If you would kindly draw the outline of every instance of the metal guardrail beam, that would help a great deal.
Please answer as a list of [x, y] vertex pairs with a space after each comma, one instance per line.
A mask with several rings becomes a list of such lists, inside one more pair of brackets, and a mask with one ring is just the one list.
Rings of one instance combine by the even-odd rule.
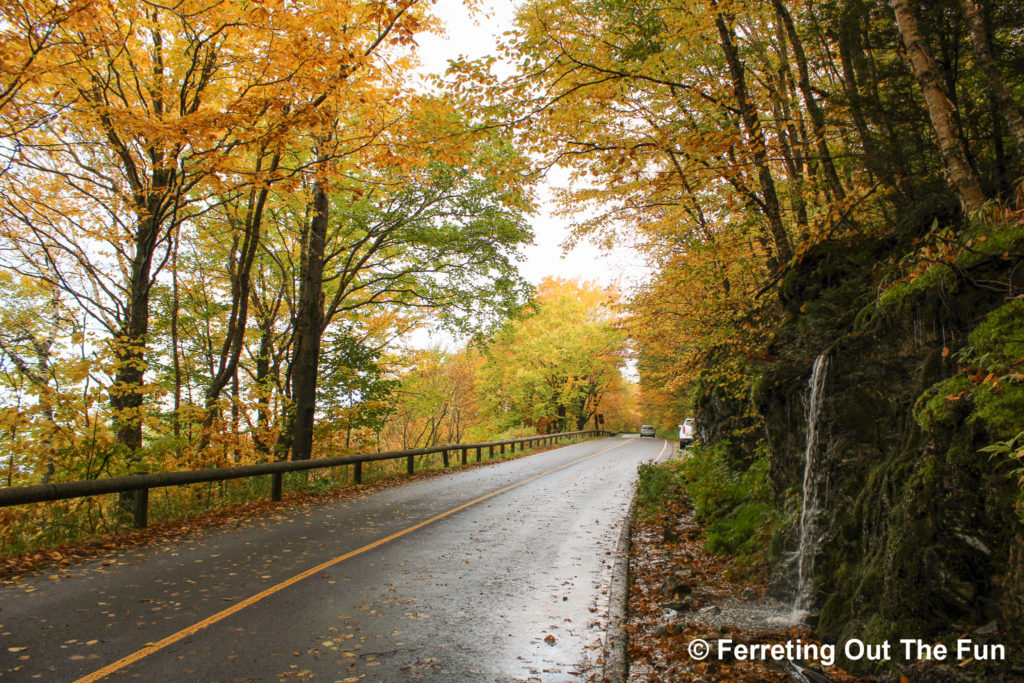
[[442, 453], [447, 468], [448, 452], [461, 449], [461, 463], [466, 464], [468, 450], [475, 447], [477, 461], [481, 461], [481, 449], [487, 448], [492, 459], [495, 447], [500, 447], [503, 454], [505, 446], [520, 444], [521, 451], [529, 444], [544, 444], [574, 437], [603, 435], [609, 432], [590, 430], [583, 431], [524, 437], [509, 440], [447, 445], [385, 452], [295, 461], [284, 461], [232, 467], [121, 476], [101, 479], [35, 485], [0, 489], [0, 507], [76, 498], [115, 493], [134, 493], [134, 521], [136, 527], [146, 527], [149, 489], [260, 476], [271, 475], [271, 500], [281, 500], [284, 473], [337, 467], [350, 464], [354, 465], [354, 482], [361, 483], [361, 463], [404, 458], [408, 458], [407, 473], [414, 474], [414, 456]]

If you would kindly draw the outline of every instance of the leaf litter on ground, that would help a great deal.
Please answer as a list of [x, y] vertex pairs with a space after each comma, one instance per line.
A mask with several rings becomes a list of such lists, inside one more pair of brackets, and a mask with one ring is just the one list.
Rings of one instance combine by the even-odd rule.
[[[689, 502], [683, 497], [668, 503], [668, 514], [660, 519], [638, 520], [633, 525], [630, 558], [629, 616], [626, 626], [629, 637], [629, 683], [680, 683], [685, 681], [778, 682], [793, 680], [783, 663], [755, 661], [718, 661], [714, 655], [700, 661], [690, 656], [687, 646], [698, 637], [714, 644], [721, 638], [730, 638], [735, 643], [782, 643], [799, 638], [803, 643], [816, 642], [813, 632], [800, 628], [769, 627], [753, 628], [748, 625], [701, 621], [701, 609], [713, 613], [723, 605], [742, 603], [756, 604], [765, 600], [766, 585], [731, 579], [727, 558], [705, 551], [701, 525], [695, 520]], [[821, 668], [835, 683], [851, 683], [857, 680], [836, 666]]]

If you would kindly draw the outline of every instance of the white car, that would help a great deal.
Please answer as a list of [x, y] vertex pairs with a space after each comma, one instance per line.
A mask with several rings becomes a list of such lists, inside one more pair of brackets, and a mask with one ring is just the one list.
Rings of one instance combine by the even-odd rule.
[[655, 438], [656, 432], [654, 425], [645, 425], [640, 426], [640, 437], [648, 437]]
[[695, 440], [695, 418], [686, 418], [679, 428], [680, 448], [682, 449], [691, 446]]

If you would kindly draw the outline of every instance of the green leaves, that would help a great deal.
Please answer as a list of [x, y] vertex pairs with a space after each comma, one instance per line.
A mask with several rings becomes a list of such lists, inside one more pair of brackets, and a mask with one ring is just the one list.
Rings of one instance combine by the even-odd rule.
[[450, 163], [433, 162], [415, 173], [366, 177], [360, 197], [354, 201], [347, 195], [337, 195], [333, 202], [337, 220], [329, 241], [337, 246], [326, 267], [334, 273], [340, 285], [327, 309], [328, 317], [340, 310], [351, 310], [370, 303], [429, 308], [450, 328], [464, 332], [480, 332], [500, 316], [509, 314], [524, 303], [527, 290], [515, 267], [519, 246], [533, 238], [522, 207], [515, 199], [516, 195], [490, 178], [468, 173]]

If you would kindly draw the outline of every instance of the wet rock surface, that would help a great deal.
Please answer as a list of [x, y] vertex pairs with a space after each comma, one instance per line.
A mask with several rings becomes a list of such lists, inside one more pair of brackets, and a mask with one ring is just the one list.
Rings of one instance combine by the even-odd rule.
[[[762, 439], [769, 455], [769, 477], [781, 509], [805, 479], [809, 426], [809, 380], [814, 374], [815, 359], [826, 355], [829, 363], [817, 421], [815, 537], [821, 544], [807, 555], [805, 609], [821, 637], [837, 643], [856, 638], [877, 642], [907, 637], [947, 642], [998, 619], [1001, 642], [1017, 653], [1024, 635], [1024, 535], [1021, 531], [1020, 487], [1004, 461], [984, 454], [986, 445], [1013, 437], [1020, 431], [1024, 392], [1017, 386], [988, 386], [1020, 358], [1016, 332], [1024, 319], [1024, 305], [956, 278], [941, 277], [916, 287], [897, 288], [880, 298], [877, 292], [890, 287], [880, 263], [894, 264], [908, 244], [870, 239], [853, 243], [827, 242], [814, 246], [786, 274], [780, 286], [780, 304], [785, 312], [774, 328], [766, 362], [755, 369], [750, 396], [730, 399], [712, 386], [698, 399], [697, 418], [711, 443], [730, 437], [729, 461], [737, 473], [747, 469]], [[1022, 680], [1018, 664], [975, 663], [954, 673], [966, 680]], [[974, 263], [992, 279], [1018, 278], [1009, 262]], [[918, 670], [862, 661], [848, 666], [865, 675]], [[781, 564], [796, 554], [801, 535], [795, 523], [777, 557]], [[778, 595], [792, 595], [796, 581], [789, 577], [789, 584], [775, 587]], [[933, 218], [904, 226], [923, 233]], [[757, 419], [745, 409], [753, 401]]]

